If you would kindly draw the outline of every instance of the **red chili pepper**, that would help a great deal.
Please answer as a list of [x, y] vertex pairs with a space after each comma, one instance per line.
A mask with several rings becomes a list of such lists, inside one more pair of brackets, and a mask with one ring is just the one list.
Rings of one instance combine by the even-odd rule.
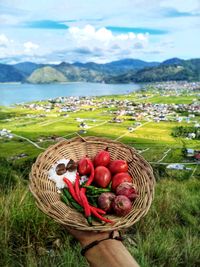
[[[92, 161], [88, 158], [86, 156], [86, 158], [88, 162], [89, 167], [90, 165], [91, 172], [89, 177], [86, 183], [84, 184], [87, 186], [91, 184], [94, 178], [94, 167]], [[87, 189], [82, 187], [81, 190], [85, 195], [86, 190]]]
[[70, 193], [74, 199], [75, 201], [76, 199], [76, 202], [80, 204], [80, 202], [78, 198], [74, 189], [73, 185], [70, 180], [69, 180], [65, 177], [64, 176], [63, 180], [67, 185]]
[[90, 207], [92, 213], [98, 218], [102, 221], [113, 224], [114, 222], [102, 216], [92, 207]]
[[105, 214], [107, 213], [103, 210], [99, 208], [95, 207], [91, 205], [89, 206], [96, 210], [99, 214]]
[[89, 165], [91, 170], [89, 178], [86, 183], [86, 186], [90, 185], [92, 182], [94, 178], [94, 167], [92, 161], [88, 158], [86, 156], [87, 162], [88, 160], [88, 165]]
[[80, 195], [80, 177], [78, 173], [76, 173], [76, 177], [75, 181], [74, 188], [76, 195], [79, 200], [80, 204], [79, 202], [80, 205], [82, 203]]
[[82, 191], [80, 191], [80, 197], [82, 201], [82, 204], [84, 208], [85, 214], [85, 216], [90, 224], [91, 224], [91, 210], [90, 206], [88, 202], [88, 200], [84, 192]]

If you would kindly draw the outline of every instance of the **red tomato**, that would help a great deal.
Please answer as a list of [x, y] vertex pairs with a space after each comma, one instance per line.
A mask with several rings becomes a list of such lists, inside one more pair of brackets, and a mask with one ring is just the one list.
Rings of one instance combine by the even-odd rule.
[[110, 162], [110, 153], [108, 151], [104, 150], [100, 151], [99, 151], [95, 157], [94, 160], [94, 165], [97, 166], [107, 166]]
[[123, 172], [127, 172], [128, 170], [128, 165], [126, 161], [124, 160], [115, 160], [111, 162], [108, 167], [112, 174]]
[[95, 168], [94, 175], [94, 181], [99, 187], [106, 188], [109, 184], [111, 180], [111, 174], [109, 170], [110, 169], [108, 169], [104, 166], [99, 166]]
[[124, 182], [128, 182], [132, 183], [132, 177], [126, 172], [123, 172], [115, 174], [113, 178], [112, 177], [112, 182], [111, 187], [113, 191], [115, 191], [118, 185], [119, 185]]
[[90, 173], [91, 169], [89, 163], [88, 165], [88, 160], [85, 158], [84, 158], [80, 160], [78, 164], [78, 171], [80, 175], [86, 175]]

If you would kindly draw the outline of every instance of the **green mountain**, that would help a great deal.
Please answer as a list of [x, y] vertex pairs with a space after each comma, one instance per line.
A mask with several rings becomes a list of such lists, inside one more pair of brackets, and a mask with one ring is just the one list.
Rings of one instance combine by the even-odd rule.
[[101, 73], [112, 74], [114, 73], [119, 74], [124, 73], [130, 70], [137, 70], [142, 69], [146, 67], [150, 67], [157, 66], [161, 63], [157, 62], [148, 62], [137, 59], [125, 59], [121, 60], [115, 61], [108, 63], [102, 64], [98, 64], [93, 62], [83, 63], [77, 62], [73, 64], [74, 66], [81, 67], [93, 70], [103, 72]]
[[4, 64], [0, 64], [0, 82], [19, 82], [23, 80], [24, 80], [24, 75], [21, 73], [11, 65]]
[[18, 63], [13, 65], [15, 69], [16, 69], [22, 73], [26, 76], [29, 76], [32, 72], [40, 67], [45, 66], [44, 64], [38, 64], [30, 62], [20, 62], [22, 63]]
[[175, 80], [199, 81], [200, 81], [200, 59], [183, 60], [179, 60], [175, 59], [177, 60], [166, 61], [155, 67], [146, 68], [136, 71], [129, 71], [124, 74], [120, 75], [114, 76], [108, 80], [104, 81], [106, 82], [115, 83], [119, 83], [142, 82], [157, 82]]
[[126, 59], [103, 64], [98, 64], [93, 62], [83, 63], [77, 62], [72, 64], [64, 62], [57, 65], [43, 64], [38, 64], [30, 62], [24, 62], [13, 65], [0, 64], [0, 82], [10, 82], [17, 81], [33, 83], [44, 83], [73, 81], [94, 82], [117, 83], [144, 82], [150, 82], [176, 80], [200, 81], [200, 59], [183, 60], [178, 58], [171, 58], [161, 63], [155, 62], [147, 62], [136, 59]]
[[70, 64], [68, 63], [62, 62], [62, 63], [56, 66], [53, 67], [57, 69], [57, 70], [65, 75], [69, 81], [75, 81], [94, 82], [100, 82], [104, 81], [105, 73], [104, 75], [101, 71], [97, 71], [90, 69], [82, 67], [78, 67]]
[[166, 60], [161, 63], [163, 65], [179, 65], [183, 63], [185, 61], [181, 59], [174, 57], [176, 58], [171, 58]]
[[87, 82], [101, 82], [105, 79], [103, 78], [106, 76], [99, 72], [93, 70], [85, 69], [87, 68], [76, 67], [68, 63], [62, 62], [64, 63], [58, 64], [60, 65], [47, 66], [34, 70], [32, 74], [26, 80], [30, 83], [42, 83], [63, 82], [68, 82], [66, 81], [74, 82], [78, 81]]
[[64, 82], [68, 81], [67, 77], [62, 73], [54, 68], [49, 66], [47, 66], [35, 70], [27, 79], [28, 82], [31, 83], [47, 83], [60, 82]]

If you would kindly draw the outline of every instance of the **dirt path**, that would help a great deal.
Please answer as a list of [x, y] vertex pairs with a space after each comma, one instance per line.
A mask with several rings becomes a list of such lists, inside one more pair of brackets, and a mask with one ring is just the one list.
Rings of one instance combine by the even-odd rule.
[[191, 179], [193, 177], [197, 169], [198, 165], [197, 164], [193, 171], [190, 177]]
[[103, 121], [102, 123], [97, 124], [93, 126], [88, 127], [86, 130], [89, 129], [91, 129], [105, 124], [108, 123], [108, 119], [107, 121]]
[[151, 148], [147, 148], [143, 150], [138, 153], [141, 154], [149, 150]]
[[27, 138], [13, 133], [13, 136], [23, 139], [30, 143], [37, 148], [43, 150], [45, 150], [45, 148], [41, 147], [36, 143]]
[[151, 122], [145, 122], [145, 123], [138, 126], [131, 131], [127, 131], [123, 134], [115, 139], [113, 140], [117, 140], [116, 141], [120, 139], [126, 135], [131, 132], [133, 132], [137, 130], [143, 126]]
[[162, 162], [149, 162], [150, 164], [161, 165], [165, 165], [176, 164], [191, 165], [200, 165], [199, 162], [191, 162], [193, 163], [187, 162], [170, 162], [166, 163]]
[[158, 163], [162, 161], [163, 161], [163, 159], [167, 157], [168, 154], [171, 150], [171, 148], [169, 149], [165, 152], [164, 151], [164, 156], [159, 160], [157, 161]]

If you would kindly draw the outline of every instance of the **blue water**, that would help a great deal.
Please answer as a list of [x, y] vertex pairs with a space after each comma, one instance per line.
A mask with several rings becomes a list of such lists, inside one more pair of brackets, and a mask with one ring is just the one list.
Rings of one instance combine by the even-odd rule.
[[114, 84], [92, 83], [87, 83], [81, 82], [79, 83], [74, 83], [52, 84], [0, 84], [0, 105], [8, 105], [38, 100], [45, 100], [51, 98], [55, 98], [61, 96], [97, 96], [106, 95], [121, 94], [125, 94], [140, 89], [140, 85], [136, 84]]

